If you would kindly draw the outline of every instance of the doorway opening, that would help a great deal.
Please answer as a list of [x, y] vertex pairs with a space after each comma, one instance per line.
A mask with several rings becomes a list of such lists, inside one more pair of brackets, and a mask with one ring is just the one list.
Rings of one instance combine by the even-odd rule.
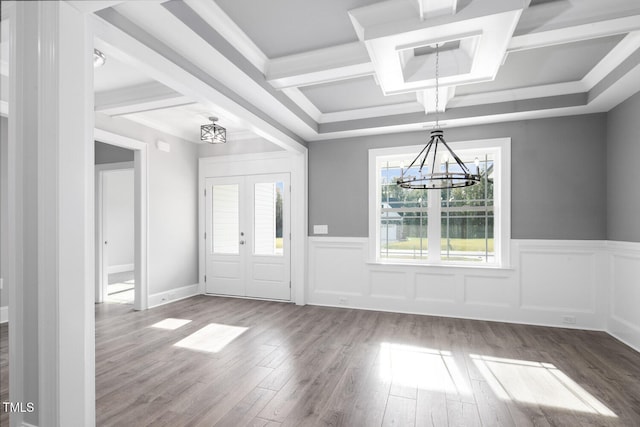
[[144, 310], [148, 307], [147, 282], [147, 147], [145, 143], [105, 131], [95, 129], [95, 171], [96, 281], [95, 303], [107, 302], [126, 304], [133, 304], [134, 310]]
[[102, 294], [97, 300], [114, 303], [133, 304], [135, 299], [135, 194], [134, 151], [126, 148], [111, 145], [95, 141], [96, 183], [96, 244], [101, 246], [97, 260], [100, 275], [98, 288], [102, 290]]

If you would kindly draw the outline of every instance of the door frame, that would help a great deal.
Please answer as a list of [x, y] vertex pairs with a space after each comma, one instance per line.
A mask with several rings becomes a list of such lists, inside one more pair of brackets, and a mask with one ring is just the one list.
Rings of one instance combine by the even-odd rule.
[[[94, 132], [94, 140], [116, 146], [133, 150], [134, 154], [134, 160], [133, 164], [134, 174], [134, 224], [135, 230], [134, 234], [135, 284], [134, 310], [146, 310], [148, 306], [148, 150], [148, 145], [141, 141], [96, 128]], [[96, 240], [96, 289], [96, 300], [103, 290], [98, 288], [103, 274], [98, 272], [102, 255], [103, 245], [97, 243], [103, 240]], [[98, 182], [96, 178], [96, 202], [98, 199]], [[97, 215], [100, 211], [96, 210], [96, 221], [98, 221]], [[103, 227], [96, 227], [96, 230], [100, 229]], [[101, 288], [106, 288], [103, 283]]]
[[[108, 274], [107, 268], [108, 266], [108, 258], [104, 246], [101, 242], [105, 240], [104, 201], [104, 173], [119, 170], [135, 170], [134, 162], [118, 162], [120, 163], [95, 164], [95, 198], [96, 204], [95, 208], [96, 240], [96, 285], [95, 302], [100, 303], [104, 302], [107, 296]], [[134, 296], [136, 291], [134, 288]]]
[[207, 178], [234, 176], [256, 175], [278, 173], [289, 173], [291, 186], [290, 201], [291, 232], [292, 236], [290, 247], [291, 255], [290, 262], [291, 294], [291, 301], [299, 305], [304, 305], [306, 301], [305, 281], [307, 269], [307, 169], [308, 157], [306, 149], [303, 153], [298, 153], [281, 151], [277, 152], [209, 157], [199, 159], [199, 203], [199, 293], [204, 294], [205, 288], [204, 277], [206, 273], [205, 242], [204, 236], [205, 230], [205, 215], [204, 192]]

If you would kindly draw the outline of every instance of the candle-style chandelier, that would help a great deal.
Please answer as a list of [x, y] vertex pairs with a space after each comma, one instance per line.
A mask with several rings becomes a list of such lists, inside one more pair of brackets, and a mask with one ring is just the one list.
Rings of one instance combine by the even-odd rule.
[[[481, 179], [478, 165], [476, 174], [472, 174], [468, 168], [444, 140], [444, 133], [439, 124], [439, 44], [435, 44], [435, 50], [436, 57], [435, 76], [436, 101], [435, 106], [436, 121], [435, 127], [430, 133], [430, 139], [408, 167], [401, 170], [401, 176], [396, 182], [400, 187], [410, 189], [436, 189], [457, 188], [471, 186], [479, 183]], [[436, 168], [436, 161], [438, 157], [438, 151], [443, 146], [449, 154], [446, 158], [444, 172]], [[411, 168], [419, 166], [416, 174], [411, 174]], [[429, 168], [428, 158], [431, 154], [431, 167]], [[428, 168], [425, 172], [425, 163]]]

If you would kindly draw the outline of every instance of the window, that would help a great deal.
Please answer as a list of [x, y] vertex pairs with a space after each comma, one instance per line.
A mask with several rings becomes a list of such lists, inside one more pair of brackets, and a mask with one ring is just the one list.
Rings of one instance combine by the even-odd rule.
[[[423, 146], [402, 147], [369, 150], [370, 217], [371, 259], [376, 262], [393, 262], [454, 265], [499, 266], [508, 266], [508, 244], [510, 237], [510, 138], [450, 143], [452, 148], [470, 170], [475, 172], [478, 168], [482, 178], [480, 183], [470, 187], [438, 190], [408, 190], [395, 185], [401, 169], [410, 163]], [[452, 163], [448, 153], [439, 153], [435, 165], [443, 170]]]

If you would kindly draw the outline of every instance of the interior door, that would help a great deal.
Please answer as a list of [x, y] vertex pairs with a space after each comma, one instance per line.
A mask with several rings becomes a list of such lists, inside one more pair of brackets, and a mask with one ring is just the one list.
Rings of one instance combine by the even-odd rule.
[[208, 178], [206, 182], [206, 293], [282, 300], [290, 300], [290, 214], [289, 199], [290, 191], [289, 174], [268, 174], [242, 177]]

